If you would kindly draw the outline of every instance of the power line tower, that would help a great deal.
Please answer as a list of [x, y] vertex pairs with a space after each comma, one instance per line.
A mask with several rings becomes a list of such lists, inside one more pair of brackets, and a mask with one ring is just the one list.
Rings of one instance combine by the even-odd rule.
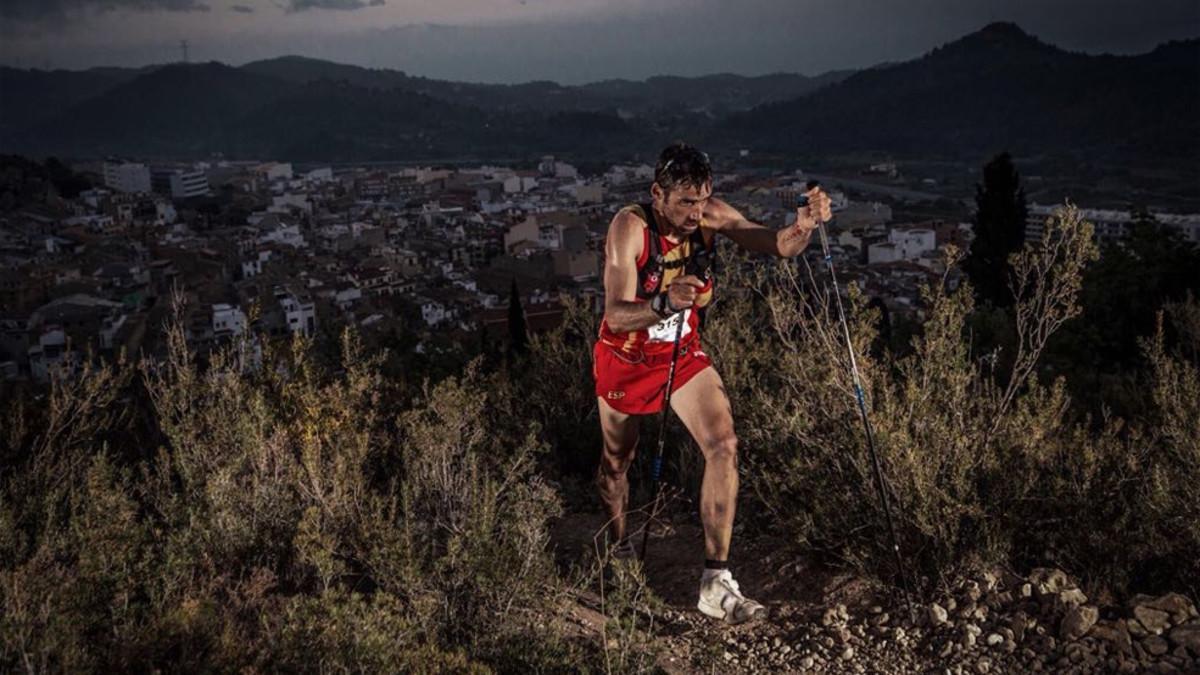
[[187, 64], [188, 62], [188, 49], [189, 45], [187, 40], [180, 40], [180, 47], [182, 55], [182, 63]]

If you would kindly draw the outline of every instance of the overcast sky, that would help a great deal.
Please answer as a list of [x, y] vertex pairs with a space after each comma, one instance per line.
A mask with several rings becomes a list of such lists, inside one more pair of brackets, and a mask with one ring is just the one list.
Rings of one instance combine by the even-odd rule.
[[190, 61], [215, 60], [234, 65], [290, 53], [371, 67], [386, 67], [435, 78], [488, 82], [518, 82], [544, 78], [570, 84], [613, 78], [643, 79], [654, 74], [693, 75], [728, 72], [751, 75], [785, 71], [813, 75], [833, 69], [859, 68], [886, 61], [911, 59], [995, 21], [1012, 21], [1043, 40], [1071, 50], [1130, 54], [1144, 52], [1167, 40], [1200, 37], [1200, 0], [440, 0], [424, 2], [413, 0], [0, 0], [0, 64], [24, 67], [80, 69], [95, 66], [135, 66], [181, 60], [180, 40], [188, 40]]

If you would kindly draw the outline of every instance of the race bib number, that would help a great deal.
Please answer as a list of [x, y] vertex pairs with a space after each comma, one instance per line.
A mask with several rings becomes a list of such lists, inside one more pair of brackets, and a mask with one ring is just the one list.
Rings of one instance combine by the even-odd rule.
[[648, 341], [665, 342], [673, 342], [678, 321], [684, 321], [683, 329], [681, 335], [681, 339], [687, 336], [691, 331], [689, 319], [692, 311], [690, 308], [681, 313], [677, 313], [651, 326], [647, 329], [648, 333]]

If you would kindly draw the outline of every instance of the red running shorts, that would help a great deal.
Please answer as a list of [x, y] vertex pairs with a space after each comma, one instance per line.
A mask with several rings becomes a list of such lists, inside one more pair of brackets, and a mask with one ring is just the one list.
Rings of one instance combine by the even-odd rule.
[[[593, 372], [596, 395], [617, 411], [632, 415], [656, 414], [662, 410], [662, 400], [670, 366], [671, 353], [668, 349], [664, 354], [631, 356], [601, 341], [597, 341], [594, 347], [594, 361]], [[712, 365], [710, 358], [701, 350], [698, 338], [681, 347], [672, 387], [673, 395], [694, 376]]]

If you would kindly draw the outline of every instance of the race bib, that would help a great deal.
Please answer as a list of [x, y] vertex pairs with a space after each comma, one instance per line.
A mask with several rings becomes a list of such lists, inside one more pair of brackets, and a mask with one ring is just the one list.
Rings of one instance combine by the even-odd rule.
[[681, 320], [685, 321], [681, 335], [681, 339], [687, 336], [691, 331], [689, 319], [692, 311], [690, 308], [685, 310], [681, 313], [677, 313], [647, 328], [648, 334], [648, 341], [661, 342], [673, 342], [677, 326], [677, 322]]

